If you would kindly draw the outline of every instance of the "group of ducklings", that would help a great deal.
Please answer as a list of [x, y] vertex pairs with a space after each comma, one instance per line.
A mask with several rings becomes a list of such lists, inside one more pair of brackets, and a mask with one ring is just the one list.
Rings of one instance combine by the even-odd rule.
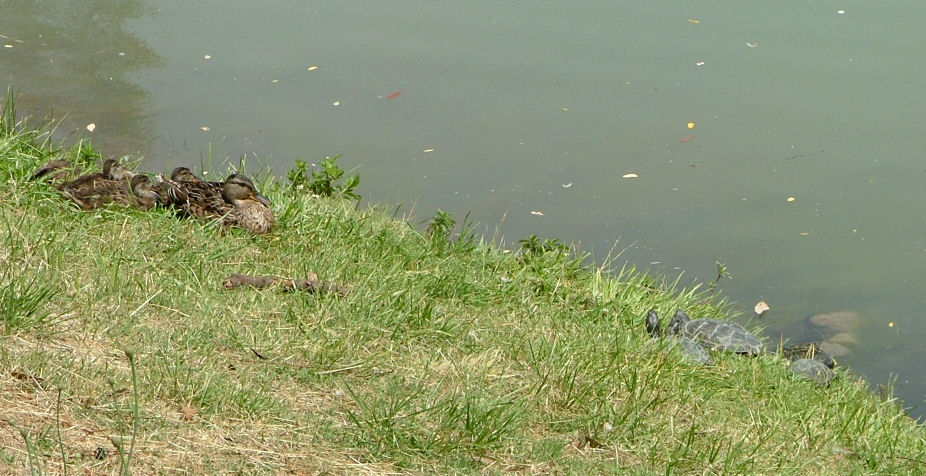
[[210, 220], [219, 220], [224, 227], [238, 227], [257, 234], [268, 233], [274, 225], [274, 215], [270, 207], [270, 201], [258, 193], [251, 179], [243, 174], [231, 174], [222, 182], [205, 181], [185, 167], [177, 167], [171, 173], [169, 179], [159, 176], [154, 180], [145, 174], [131, 172], [114, 159], [103, 162], [102, 171], [80, 175], [67, 160], [57, 159], [49, 162], [32, 175], [33, 180], [45, 177], [67, 198], [83, 210], [91, 210], [113, 203], [148, 210], [155, 207], [168, 207], [176, 209], [181, 216]]

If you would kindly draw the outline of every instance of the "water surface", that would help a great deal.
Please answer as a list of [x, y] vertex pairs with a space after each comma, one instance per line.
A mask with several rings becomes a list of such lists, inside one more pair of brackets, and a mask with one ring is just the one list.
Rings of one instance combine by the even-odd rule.
[[327, 155], [342, 154], [341, 164], [361, 175], [360, 193], [371, 203], [403, 204], [422, 220], [442, 208], [460, 218], [468, 212], [509, 245], [530, 234], [576, 243], [600, 261], [614, 250], [624, 252], [617, 260], [671, 275], [684, 272], [683, 281], [712, 279], [716, 260], [725, 263], [735, 279], [721, 281], [722, 290], [746, 313], [761, 298], [773, 307], [762, 322], [770, 336], [825, 337], [824, 332], [806, 325], [809, 315], [849, 310], [862, 317], [843, 363], [878, 385], [896, 379], [896, 390], [918, 418], [926, 390], [923, 301], [926, 229], [920, 204], [926, 202], [923, 125], [926, 98], [921, 92], [926, 63], [919, 61], [926, 3], [902, 0], [887, 6], [858, 1], [806, 5], [712, 2], [681, 6], [668, 2], [585, 2], [580, 6], [548, 1], [513, 4], [486, 1], [326, 2], [175, 1], [56, 2], [54, 8], [23, 1], [0, 0], [0, 79], [19, 89], [19, 107], [41, 118], [54, 111], [60, 137], [75, 138], [92, 122], [94, 143], [108, 155], [140, 154], [151, 171], [247, 158], [249, 167], [267, 166], [282, 176], [296, 157], [314, 162]]

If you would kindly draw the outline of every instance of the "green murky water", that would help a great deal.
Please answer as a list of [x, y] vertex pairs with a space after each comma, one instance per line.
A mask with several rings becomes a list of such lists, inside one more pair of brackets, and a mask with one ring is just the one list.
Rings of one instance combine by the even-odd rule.
[[462, 217], [467, 211], [510, 244], [530, 234], [578, 242], [598, 260], [623, 249], [618, 260], [674, 275], [684, 269], [683, 281], [713, 278], [715, 260], [725, 262], [735, 279], [721, 281], [721, 288], [747, 312], [761, 298], [773, 308], [763, 320], [769, 335], [824, 339], [836, 331], [809, 327], [808, 316], [846, 310], [859, 315], [842, 361], [877, 385], [895, 378], [897, 391], [918, 418], [926, 391], [924, 294], [926, 262], [926, 162], [924, 158], [926, 107], [921, 41], [926, 3], [903, 0], [887, 6], [858, 1], [806, 5], [759, 2], [701, 2], [683, 7], [674, 2], [584, 2], [582, 7], [549, 1], [502, 5], [497, 2], [282, 2], [212, 1], [36, 2], [0, 0], [0, 85], [19, 88], [19, 107], [41, 117], [54, 112], [61, 138], [88, 132], [107, 155], [142, 154], [150, 171], [246, 157], [283, 175], [296, 157], [312, 161], [336, 153], [362, 176], [361, 194], [369, 201], [404, 205], [423, 219], [439, 208]]

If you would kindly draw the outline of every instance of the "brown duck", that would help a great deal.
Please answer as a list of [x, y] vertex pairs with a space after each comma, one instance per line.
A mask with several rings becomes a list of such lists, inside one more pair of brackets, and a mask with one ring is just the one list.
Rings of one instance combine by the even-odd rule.
[[[53, 185], [67, 198], [83, 210], [92, 210], [111, 203], [115, 203], [130, 206], [137, 204], [136, 198], [130, 187], [130, 180], [136, 175], [125, 168], [115, 160], [109, 159], [103, 163], [102, 171], [98, 172], [85, 174], [66, 182]], [[67, 160], [57, 159], [48, 163], [32, 175], [33, 180], [48, 175], [53, 182], [67, 178], [71, 172], [71, 164]]]
[[[239, 227], [254, 233], [268, 233], [274, 225], [274, 215], [269, 206], [269, 200], [257, 193], [252, 181], [246, 176], [239, 174], [229, 175], [224, 182], [212, 182], [183, 180], [184, 172], [177, 174], [178, 168], [171, 175], [173, 179], [164, 182], [166, 201], [180, 210], [183, 214], [197, 218], [221, 220], [222, 225], [226, 227]], [[191, 172], [189, 176], [196, 177]]]
[[137, 174], [132, 179], [130, 185], [137, 207], [144, 210], [148, 210], [159, 205], [164, 205], [166, 201], [165, 192], [165, 186], [163, 182], [152, 182], [148, 176], [144, 174]]

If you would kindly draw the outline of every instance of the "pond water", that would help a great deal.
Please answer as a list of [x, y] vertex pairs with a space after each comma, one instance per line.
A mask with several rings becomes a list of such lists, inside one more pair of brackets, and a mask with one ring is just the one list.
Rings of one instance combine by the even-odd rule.
[[[530, 234], [575, 243], [599, 262], [621, 251], [616, 261], [691, 281], [714, 279], [716, 260], [726, 264], [734, 279], [721, 279], [720, 287], [748, 317], [755, 302], [765, 300], [773, 310], [751, 323], [766, 326], [769, 338], [830, 338], [846, 348], [840, 361], [876, 385], [892, 382], [917, 419], [926, 416], [924, 277], [926, 254], [924, 132], [926, 97], [921, 92], [926, 63], [919, 61], [926, 2], [899, 0], [889, 6], [856, 0], [791, 6], [761, 1], [700, 3], [587, 1], [580, 5], [543, 0], [520, 4], [489, 1], [323, 2], [184, 1], [56, 2], [54, 7], [32, 1], [0, 0], [0, 85], [17, 87], [19, 109], [39, 118], [52, 114], [61, 121], [55, 134], [68, 141], [86, 133], [106, 155], [141, 154], [146, 170], [167, 171], [174, 166], [247, 162], [250, 170], [266, 167], [283, 176], [297, 157], [311, 162], [341, 153], [340, 165], [361, 175], [360, 193], [369, 203], [402, 204], [422, 221], [440, 208], [460, 219], [468, 212], [509, 247]], [[809, 316], [842, 312], [844, 329], [810, 326]]]

